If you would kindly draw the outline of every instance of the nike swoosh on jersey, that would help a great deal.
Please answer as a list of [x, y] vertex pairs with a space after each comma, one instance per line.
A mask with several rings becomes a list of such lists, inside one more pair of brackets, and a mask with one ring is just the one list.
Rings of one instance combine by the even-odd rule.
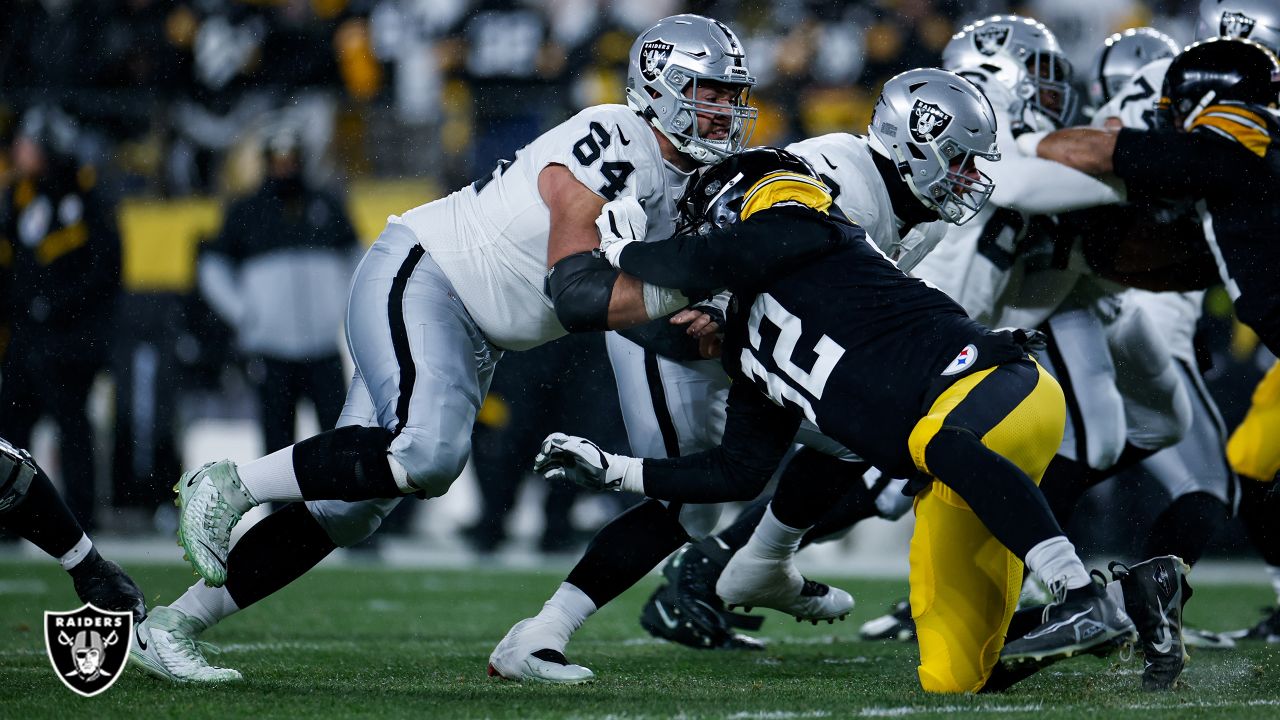
[[655, 601], [655, 605], [662, 621], [668, 628], [673, 630], [677, 628], [680, 622], [668, 616], [663, 605], [660, 601]]
[[617, 131], [619, 140], [624, 147], [630, 144], [630, 141], [626, 138], [621, 129], [620, 125], [616, 127]]
[[820, 154], [823, 159], [831, 169], [836, 170], [838, 169], [838, 166], [831, 162], [829, 158], [824, 154]]

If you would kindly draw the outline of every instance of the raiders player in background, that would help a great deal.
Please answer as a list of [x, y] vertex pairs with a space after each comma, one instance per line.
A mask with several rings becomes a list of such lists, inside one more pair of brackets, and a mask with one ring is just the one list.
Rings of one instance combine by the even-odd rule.
[[[662, 285], [703, 290], [726, 286], [735, 294], [726, 323], [723, 363], [736, 382], [731, 386], [724, 441], [714, 450], [674, 459], [640, 459], [606, 453], [588, 440], [553, 433], [545, 442], [534, 467], [549, 477], [564, 476], [594, 489], [622, 489], [677, 501], [704, 502], [749, 498], [761, 490], [789, 446], [802, 417], [889, 475], [910, 476], [918, 521], [911, 548], [912, 598], [921, 628], [919, 680], [927, 692], [974, 692], [988, 687], [1014, 611], [1025, 557], [1028, 566], [1059, 592], [1058, 603], [1043, 613], [1044, 625], [1004, 647], [1003, 659], [1022, 668], [1035, 668], [1080, 652], [1105, 653], [1137, 635], [1130, 620], [1086, 572], [1034, 485], [1060, 442], [1065, 406], [1057, 383], [1029, 357], [1023, 331], [990, 332], [934, 287], [901, 273], [832, 203], [830, 193], [805, 162], [787, 152], [764, 147], [741, 153], [713, 167], [692, 185], [681, 208], [689, 229], [666, 242], [634, 242], [645, 234], [643, 211], [631, 200], [607, 204], [602, 222], [602, 250], [610, 261]], [[903, 184], [919, 184], [923, 197], [970, 214], [985, 202], [992, 185], [973, 163], [977, 154], [995, 158], [995, 117], [988, 103], [955, 103], [954, 88], [965, 81], [941, 70], [913, 70], [889, 80], [882, 94], [933, 106], [962, 105], [951, 119], [912, 110], [912, 102], [878, 103], [871, 131], [892, 151], [907, 152], [906, 142], [924, 145], [942, 171], [918, 176], [916, 166]], [[757, 532], [776, 554], [792, 551], [806, 528], [775, 533], [762, 523]], [[956, 134], [938, 143], [932, 134], [951, 127]]]
[[[193, 638], [220, 620], [291, 582], [336, 548], [364, 540], [404, 495], [437, 496], [446, 492], [467, 461], [472, 424], [502, 351], [530, 348], [565, 334], [631, 326], [668, 315], [688, 304], [684, 296], [620, 274], [592, 251], [599, 243], [594, 221], [606, 200], [632, 195], [647, 207], [651, 226], [666, 234], [674, 227], [675, 204], [690, 172], [743, 147], [756, 114], [745, 102], [752, 80], [737, 40], [723, 23], [686, 14], [665, 19], [635, 44], [645, 63], [629, 81], [652, 102], [634, 107], [603, 105], [587, 109], [536, 139], [479, 181], [444, 198], [392, 217], [354, 275], [346, 333], [357, 371], [338, 427], [250, 463], [216, 462], [184, 475], [179, 483], [179, 539], [202, 579], [169, 607], [158, 607], [141, 627], [130, 657], [150, 672], [170, 680], [212, 682], [239, 679], [237, 670], [210, 667]], [[643, 534], [655, 526], [681, 533], [676, 509], [648, 502], [614, 520], [588, 552], [587, 563], [605, 538]], [[607, 574], [593, 594], [567, 584], [550, 604], [593, 608], [611, 598]], [[247, 509], [263, 502], [289, 503], [248, 530], [229, 553], [229, 534]], [[563, 657], [528, 657], [527, 665], [549, 675], [575, 672]], [[620, 570], [630, 561], [625, 548], [607, 561]], [[656, 114], [659, 99], [668, 114]]]
[[132, 579], [115, 563], [103, 558], [56, 490], [50, 478], [25, 449], [16, 448], [0, 437], [0, 530], [26, 539], [57, 560], [71, 577], [77, 596], [84, 602], [105, 610], [132, 612], [135, 624], [141, 622], [146, 614], [144, 595]]
[[[1253, 541], [1267, 562], [1272, 580], [1280, 597], [1280, 536], [1272, 516], [1267, 510], [1271, 476], [1259, 472], [1255, 464], [1238, 462], [1247, 452], [1238, 439], [1251, 436], [1247, 434], [1234, 436], [1226, 451], [1233, 467], [1240, 475], [1240, 499], [1239, 512]], [[1201, 6], [1198, 30], [1199, 37], [1246, 37], [1262, 44], [1273, 52], [1280, 43], [1280, 3], [1259, 1], [1213, 2], [1206, 0]], [[1162, 86], [1169, 62], [1155, 62], [1144, 68], [1123, 92], [1123, 96], [1147, 102], [1156, 95], [1151, 89]], [[1203, 524], [1185, 535], [1190, 542], [1201, 545], [1206, 542], [1221, 511], [1215, 504], [1200, 501]], [[1253, 628], [1231, 634], [1238, 637], [1266, 639], [1274, 635], [1280, 613], [1272, 611]], [[1201, 122], [1201, 136], [1208, 131], [1230, 136], [1230, 121], [1216, 130], [1211, 129], [1222, 124], [1208, 113]], [[1149, 109], [1136, 118], [1120, 114], [1126, 126], [1146, 128], [1155, 109]], [[1172, 520], [1168, 525], [1186, 525], [1187, 507], [1178, 508], [1175, 504], [1162, 518]], [[1274, 101], [1275, 92], [1258, 96], [1263, 104]], [[1211, 640], [1214, 636], [1193, 634], [1193, 638]], [[1255, 397], [1268, 397], [1261, 385]], [[1265, 430], [1253, 436], [1259, 438], [1267, 437]], [[1224, 508], [1231, 508], [1229, 495]], [[1168, 516], [1179, 509], [1184, 510], [1178, 515]], [[1236, 264], [1241, 265], [1241, 260], [1237, 255]], [[1225, 67], [1215, 71], [1230, 70]], [[1193, 497], [1205, 498], [1202, 494]]]

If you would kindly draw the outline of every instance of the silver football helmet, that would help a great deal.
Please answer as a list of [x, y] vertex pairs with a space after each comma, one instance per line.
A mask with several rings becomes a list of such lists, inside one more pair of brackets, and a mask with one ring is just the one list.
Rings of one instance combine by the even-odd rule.
[[1013, 118], [1038, 128], [1040, 124], [1027, 111], [1034, 111], [1058, 128], [1065, 125], [1075, 112], [1076, 96], [1071, 84], [1072, 67], [1055, 36], [1044, 24], [1029, 18], [1013, 15], [995, 15], [965, 26], [943, 47], [942, 67], [964, 75], [966, 71], [984, 73], [993, 77], [1013, 93], [1020, 105], [1012, 109]]
[[1197, 25], [1196, 39], [1200, 40], [1217, 37], [1245, 38], [1259, 43], [1275, 53], [1280, 53], [1280, 0], [1201, 0]]
[[[693, 14], [683, 14], [665, 18], [639, 36], [630, 51], [626, 93], [628, 105], [641, 114], [682, 152], [703, 164], [713, 163], [742, 149], [750, 139], [757, 113], [748, 103], [749, 92], [756, 81], [747, 68], [745, 52], [736, 35], [721, 22]], [[728, 105], [697, 100], [698, 84], [707, 80], [739, 88], [738, 94]], [[698, 114], [727, 118], [727, 129], [723, 138], [700, 136], [697, 124]]]
[[873, 149], [895, 162], [899, 172], [916, 197], [946, 222], [961, 225], [977, 214], [990, 198], [994, 185], [990, 178], [975, 167], [974, 158], [981, 157], [994, 162], [999, 160], [996, 135], [996, 116], [989, 101], [975, 85], [952, 72], [931, 68], [909, 70], [886, 81], [875, 106], [869, 132]]
[[1182, 52], [1180, 46], [1168, 35], [1149, 27], [1137, 27], [1113, 34], [1104, 41], [1104, 45], [1095, 59], [1089, 77], [1089, 93], [1091, 105], [1097, 108], [1108, 102], [1143, 66], [1158, 59], [1171, 58]]

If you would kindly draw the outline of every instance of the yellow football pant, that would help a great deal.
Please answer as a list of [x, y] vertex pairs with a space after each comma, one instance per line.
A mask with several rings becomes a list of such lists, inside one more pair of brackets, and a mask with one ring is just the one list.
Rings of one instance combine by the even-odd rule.
[[1276, 362], [1260, 382], [1253, 393], [1251, 406], [1245, 418], [1232, 434], [1227, 443], [1226, 452], [1229, 463], [1234, 471], [1243, 476], [1265, 482], [1274, 480], [1280, 469], [1280, 362]]
[[[1020, 594], [1024, 564], [995, 538], [968, 506], [951, 488], [935, 481], [915, 499], [916, 525], [910, 547], [910, 602], [916, 625], [921, 658], [918, 674], [924, 691], [939, 693], [975, 692], [985, 685], [997, 661]], [[913, 431], [909, 444], [917, 468], [929, 475], [924, 459], [929, 441], [943, 425], [966, 428], [980, 438], [983, 445], [1023, 470], [1037, 485], [1062, 440], [1065, 421], [1065, 400], [1059, 384], [1036, 363], [1033, 376], [1024, 371], [1019, 379], [996, 367], [960, 380], [941, 394]]]

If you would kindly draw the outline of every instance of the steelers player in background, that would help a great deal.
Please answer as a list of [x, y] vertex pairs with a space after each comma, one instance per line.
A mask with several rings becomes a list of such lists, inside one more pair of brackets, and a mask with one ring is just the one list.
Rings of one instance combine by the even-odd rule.
[[37, 106], [25, 112], [15, 134], [12, 157], [17, 179], [0, 200], [0, 269], [5, 275], [6, 296], [0, 299], [9, 315], [11, 336], [0, 370], [0, 435], [22, 448], [30, 445], [32, 428], [41, 417], [49, 417], [57, 426], [66, 502], [82, 528], [94, 529], [95, 494], [94, 437], [86, 406], [93, 379], [108, 359], [108, 343], [120, 286], [121, 248], [114, 208], [98, 186], [94, 168], [80, 163], [76, 155], [79, 130], [71, 118], [53, 106]]

